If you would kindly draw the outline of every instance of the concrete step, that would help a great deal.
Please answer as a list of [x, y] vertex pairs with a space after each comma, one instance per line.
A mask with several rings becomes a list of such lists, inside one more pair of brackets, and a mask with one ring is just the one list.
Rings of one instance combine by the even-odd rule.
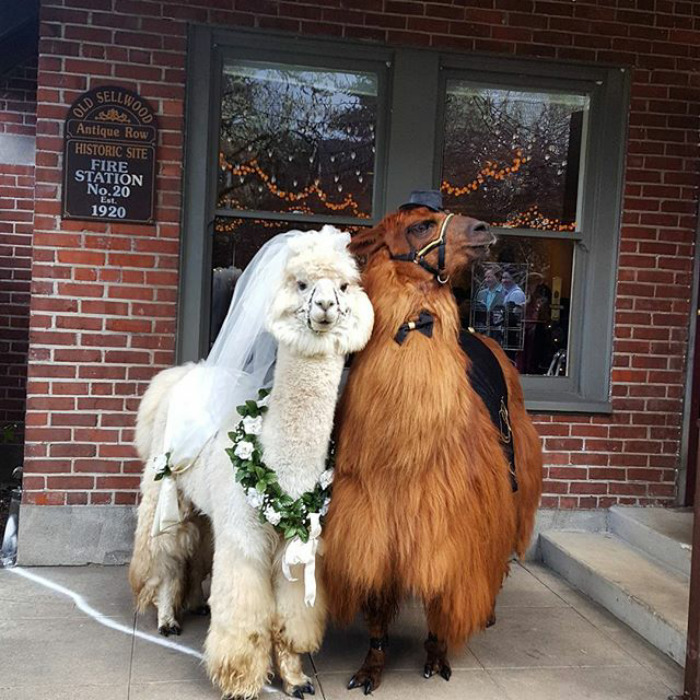
[[545, 563], [569, 582], [600, 604], [646, 639], [681, 665], [685, 662], [689, 584], [684, 577], [653, 562], [621, 540], [607, 533], [594, 533], [550, 531], [542, 534], [540, 540], [542, 557]]
[[693, 514], [691, 509], [642, 508], [614, 506], [609, 509], [609, 531], [664, 565], [688, 577], [690, 576], [692, 545]]

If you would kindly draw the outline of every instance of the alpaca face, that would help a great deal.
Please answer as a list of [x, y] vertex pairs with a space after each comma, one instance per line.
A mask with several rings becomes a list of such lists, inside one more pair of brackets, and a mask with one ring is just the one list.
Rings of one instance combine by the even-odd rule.
[[268, 318], [268, 329], [280, 343], [290, 347], [300, 355], [344, 354], [362, 349], [369, 338], [373, 323], [373, 311], [369, 300], [359, 285], [359, 273], [355, 261], [346, 248], [349, 238], [330, 226], [324, 226], [320, 232], [309, 232], [291, 240], [289, 244], [290, 253], [285, 269], [282, 282], [273, 302]]
[[[422, 206], [390, 213], [378, 226], [354, 237], [350, 248], [363, 264], [382, 247], [388, 249], [391, 255], [402, 255], [414, 250], [420, 250], [438, 238], [442, 224], [447, 216], [445, 212], [434, 212]], [[448, 223], [445, 235], [445, 268], [448, 276], [454, 275], [485, 254], [497, 238], [490, 232], [488, 224], [466, 216], [454, 215]], [[438, 268], [438, 250], [433, 248], [425, 257], [427, 263]], [[425, 272], [426, 277], [431, 273]]]

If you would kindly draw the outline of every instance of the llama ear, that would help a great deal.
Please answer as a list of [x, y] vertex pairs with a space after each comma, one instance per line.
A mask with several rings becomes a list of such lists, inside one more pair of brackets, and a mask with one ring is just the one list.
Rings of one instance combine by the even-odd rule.
[[350, 252], [356, 259], [361, 269], [365, 266], [374, 253], [384, 245], [385, 226], [383, 221], [371, 229], [364, 229], [352, 236], [349, 247]]

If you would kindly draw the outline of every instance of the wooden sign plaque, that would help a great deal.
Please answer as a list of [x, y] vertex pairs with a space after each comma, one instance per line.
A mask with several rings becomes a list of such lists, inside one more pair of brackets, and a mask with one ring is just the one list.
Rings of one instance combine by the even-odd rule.
[[147, 101], [134, 92], [118, 86], [101, 86], [83, 94], [71, 105], [65, 123], [64, 149], [63, 218], [103, 221], [153, 224], [154, 218], [157, 125], [155, 113]]

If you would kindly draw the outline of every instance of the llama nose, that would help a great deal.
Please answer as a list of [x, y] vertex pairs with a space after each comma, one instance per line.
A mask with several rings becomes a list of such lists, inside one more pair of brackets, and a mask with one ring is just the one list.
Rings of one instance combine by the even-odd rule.
[[484, 245], [490, 245], [496, 242], [497, 238], [490, 229], [490, 225], [486, 222], [482, 221], [477, 221], [471, 226], [471, 231], [472, 235], [476, 234], [480, 234], [484, 239]]
[[335, 306], [335, 300], [331, 298], [324, 299], [317, 299], [313, 302], [320, 307], [327, 312], [331, 308]]

